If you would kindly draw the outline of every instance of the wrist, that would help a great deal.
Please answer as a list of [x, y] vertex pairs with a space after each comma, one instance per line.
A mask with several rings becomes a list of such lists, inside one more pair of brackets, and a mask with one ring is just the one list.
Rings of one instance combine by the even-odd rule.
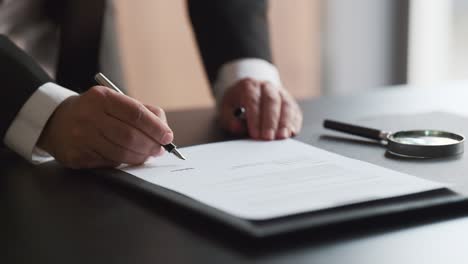
[[54, 149], [54, 143], [59, 135], [60, 127], [59, 125], [62, 121], [62, 117], [72, 103], [78, 96], [74, 95], [66, 99], [61, 103], [59, 105], [52, 114], [46, 123], [42, 132], [37, 142], [37, 147], [38, 147], [53, 156], [55, 152]]
[[213, 86], [215, 98], [219, 106], [225, 94], [232, 88], [239, 84], [242, 80], [249, 79], [254, 80], [259, 82], [264, 81], [268, 82], [276, 86], [281, 86], [281, 82], [278, 70], [277, 70], [276, 66], [265, 60], [256, 58], [244, 58], [225, 63], [219, 70], [217, 78]]

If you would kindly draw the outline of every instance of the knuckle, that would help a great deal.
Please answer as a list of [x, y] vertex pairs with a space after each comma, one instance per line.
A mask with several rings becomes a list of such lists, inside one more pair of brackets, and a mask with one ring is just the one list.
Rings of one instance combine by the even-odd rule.
[[245, 97], [245, 102], [247, 106], [256, 106], [260, 104], [260, 100], [259, 96], [257, 96], [251, 93], [247, 93]]
[[276, 89], [273, 89], [271, 85], [266, 85], [262, 86], [262, 99], [268, 101], [266, 102], [273, 103], [280, 102], [281, 98], [280, 92]]
[[112, 92], [108, 88], [101, 86], [92, 86], [87, 92], [83, 93], [80, 97], [78, 110], [76, 112], [77, 115], [81, 117], [85, 117], [89, 118], [95, 116], [93, 115], [103, 107], [107, 107], [110, 92]]
[[244, 87], [248, 87], [255, 86], [256, 82], [253, 78], [247, 77], [242, 79], [238, 82], [240, 86]]
[[258, 95], [259, 93], [259, 88], [254, 81], [248, 78], [240, 81], [240, 86], [244, 94]]
[[283, 100], [281, 106], [281, 107], [286, 109], [288, 110], [292, 110], [293, 106], [288, 100]]
[[161, 117], [165, 115], [165, 114], [164, 110], [160, 107], [158, 106], [154, 106], [153, 105], [152, 110], [156, 116], [157, 115], [159, 117]]
[[107, 97], [110, 91], [110, 89], [103, 86], [94, 86], [90, 88], [86, 93], [87, 94], [91, 95], [91, 96], [99, 98], [103, 98]]
[[293, 97], [292, 96], [287, 90], [283, 89], [279, 89], [280, 96], [282, 97], [284, 101], [290, 102], [294, 101]]
[[270, 91], [268, 92], [267, 92], [262, 95], [262, 99], [265, 100], [266, 103], [271, 104], [279, 102], [279, 99], [277, 95], [276, 97], [276, 94], [271, 91]]

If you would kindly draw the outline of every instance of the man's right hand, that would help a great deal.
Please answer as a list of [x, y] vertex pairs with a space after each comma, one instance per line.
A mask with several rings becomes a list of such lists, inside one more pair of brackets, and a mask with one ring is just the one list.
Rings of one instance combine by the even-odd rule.
[[160, 108], [144, 105], [136, 100], [102, 86], [95, 86], [86, 92], [78, 96], [73, 96], [62, 102], [48, 121], [38, 141], [38, 146], [50, 154], [67, 167], [78, 168], [114, 167], [123, 163], [130, 164], [142, 164], [148, 157], [160, 155], [165, 151], [161, 146], [173, 142], [173, 133], [167, 123], [164, 111]]

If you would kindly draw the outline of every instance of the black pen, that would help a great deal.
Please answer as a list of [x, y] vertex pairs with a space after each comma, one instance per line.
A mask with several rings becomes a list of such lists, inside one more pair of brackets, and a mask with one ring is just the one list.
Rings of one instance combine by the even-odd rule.
[[[95, 80], [96, 80], [98, 84], [102, 85], [115, 90], [116, 91], [122, 94], [124, 94], [118, 87], [109, 80], [106, 76], [101, 73], [97, 73], [95, 76]], [[171, 153], [178, 157], [179, 159], [186, 160], [186, 158], [177, 150], [177, 146], [175, 144], [171, 143], [170, 144], [164, 145], [163, 144], [164, 149], [170, 153]]]

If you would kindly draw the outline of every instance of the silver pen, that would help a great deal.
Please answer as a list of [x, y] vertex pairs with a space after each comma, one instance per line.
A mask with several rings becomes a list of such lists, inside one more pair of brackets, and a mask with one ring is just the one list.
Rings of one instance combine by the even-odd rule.
[[[95, 76], [95, 80], [96, 80], [98, 84], [102, 85], [115, 90], [116, 91], [122, 94], [124, 94], [119, 88], [108, 79], [105, 75], [101, 73], [97, 73]], [[170, 153], [171, 153], [178, 157], [179, 159], [186, 160], [186, 159], [178, 150], [176, 145], [172, 143], [165, 145], [163, 145], [164, 149]]]

